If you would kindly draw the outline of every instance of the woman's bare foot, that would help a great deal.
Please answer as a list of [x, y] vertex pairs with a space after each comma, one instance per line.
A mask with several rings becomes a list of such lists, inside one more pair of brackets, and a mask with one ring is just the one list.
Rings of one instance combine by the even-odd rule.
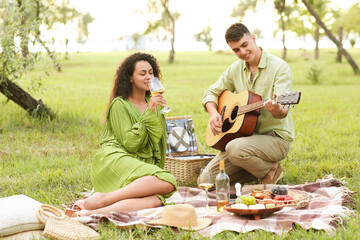
[[74, 203], [72, 208], [75, 210], [82, 210], [84, 209], [88, 210], [92, 210], [103, 207], [102, 205], [102, 201], [104, 193], [95, 192], [92, 196], [82, 199], [78, 200]]
[[82, 200], [78, 200], [74, 203], [72, 208], [75, 210], [81, 210], [85, 208], [85, 199], [80, 199]]
[[97, 209], [100, 208], [107, 206], [105, 202], [104, 204], [104, 193], [96, 192], [90, 197], [84, 200], [84, 204], [82, 209], [91, 210]]

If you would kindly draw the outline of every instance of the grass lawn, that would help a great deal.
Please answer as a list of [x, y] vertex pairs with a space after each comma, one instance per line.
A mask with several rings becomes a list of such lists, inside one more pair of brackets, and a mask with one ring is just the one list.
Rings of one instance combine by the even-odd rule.
[[[131, 52], [114, 52], [110, 53], [82, 53], [72, 54], [69, 60], [63, 62], [63, 72], [54, 72], [42, 82], [41, 91], [33, 93], [34, 98], [40, 99], [57, 114], [57, 119], [51, 122], [40, 122], [29, 118], [25, 111], [12, 102], [7, 102], [4, 96], [0, 94], [0, 197], [23, 194], [42, 202], [61, 208], [61, 204], [72, 202], [83, 190], [92, 188], [89, 173], [92, 159], [97, 148], [103, 118], [113, 81], [115, 70], [121, 60]], [[344, 178], [350, 190], [359, 192], [360, 180], [360, 76], [354, 74], [345, 58], [342, 63], [335, 63], [336, 49], [321, 49], [319, 61], [314, 61], [312, 51], [288, 50], [288, 62], [293, 72], [293, 90], [301, 90], [302, 96], [300, 104], [291, 110], [296, 132], [296, 138], [286, 159], [282, 161], [284, 177], [279, 184], [297, 184], [311, 182], [330, 174], [339, 179]], [[197, 139], [205, 146], [205, 133], [208, 116], [201, 106], [201, 100], [204, 92], [232, 62], [237, 60], [235, 55], [229, 52], [177, 52], [174, 64], [167, 64], [168, 52], [153, 52], [160, 62], [166, 92], [165, 97], [173, 109], [167, 116], [193, 115]], [[324, 232], [312, 230], [306, 231], [298, 227], [286, 235], [278, 236], [268, 232], [258, 231], [242, 234], [227, 231], [215, 236], [215, 239], [360, 239], [360, 222], [358, 216], [354, 216], [338, 229], [333, 237]], [[178, 236], [168, 229], [147, 231], [141, 230], [132, 231], [118, 230], [114, 227], [104, 225], [99, 229], [103, 239], [179, 239], [202, 238], [195, 233], [182, 232]], [[311, 67], [321, 71], [319, 84], [314, 84], [307, 77]], [[360, 49], [349, 49], [350, 54], [360, 65]], [[271, 50], [270, 53], [281, 56], [280, 50]], [[356, 204], [360, 207], [360, 197], [356, 196]], [[207, 147], [205, 151], [215, 153], [216, 151]], [[358, 207], [354, 209], [359, 214]]]

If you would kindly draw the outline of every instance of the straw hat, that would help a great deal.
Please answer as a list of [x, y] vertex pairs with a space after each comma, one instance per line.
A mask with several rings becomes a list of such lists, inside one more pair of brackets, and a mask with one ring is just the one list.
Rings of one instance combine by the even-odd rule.
[[200, 230], [209, 226], [213, 221], [209, 218], [198, 218], [194, 207], [188, 204], [178, 204], [174, 205], [166, 205], [163, 210], [162, 218], [154, 220], [147, 222], [148, 224], [159, 225], [163, 225], [182, 228], [188, 230], [192, 229], [195, 230]]

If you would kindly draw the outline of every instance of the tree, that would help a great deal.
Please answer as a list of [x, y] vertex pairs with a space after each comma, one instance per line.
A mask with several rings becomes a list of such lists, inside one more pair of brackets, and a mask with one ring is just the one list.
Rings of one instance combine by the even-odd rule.
[[131, 37], [132, 40], [134, 44], [133, 49], [138, 50], [140, 47], [140, 42], [143, 36], [143, 35], [137, 32], [136, 32], [132, 34]]
[[329, 30], [321, 19], [320, 17], [308, 2], [307, 0], [302, 0], [302, 1], [308, 10], [314, 18], [315, 18], [317, 23], [322, 27], [326, 34], [330, 39], [338, 48], [348, 61], [351, 66], [352, 67], [355, 74], [360, 74], [359, 68], [358, 67], [356, 63], [352, 58], [350, 54], [344, 49], [342, 45], [336, 38], [330, 30]]
[[61, 0], [60, 4], [55, 4], [58, 2], [52, 2], [52, 0], [46, 0], [47, 9], [48, 13], [44, 18], [44, 23], [48, 28], [49, 30], [54, 28], [55, 23], [59, 24], [64, 32], [65, 50], [65, 59], [69, 58], [68, 48], [69, 40], [69, 36], [73, 34], [74, 30], [71, 26], [74, 24], [78, 24], [78, 36], [77, 40], [80, 42], [84, 42], [87, 38], [89, 33], [88, 30], [88, 26], [94, 19], [89, 13], [83, 14], [78, 11], [70, 5], [70, 0]]
[[179, 18], [180, 14], [178, 12], [174, 12], [170, 11], [170, 0], [160, 0], [160, 2], [153, 0], [148, 0], [148, 10], [156, 15], [160, 15], [160, 18], [154, 21], [149, 21], [147, 28], [145, 31], [145, 35], [155, 31], [156, 33], [159, 29], [163, 29], [165, 31], [165, 35], [164, 39], [167, 39], [167, 34], [171, 34], [170, 35], [171, 48], [169, 58], [169, 63], [174, 63], [175, 53], [174, 45], [175, 41], [175, 21]]
[[35, 118], [39, 118], [42, 119], [46, 118], [50, 118], [51, 120], [55, 118], [55, 114], [43, 103], [41, 99], [37, 100], [15, 83], [7, 78], [0, 75], [0, 92], [6, 96], [9, 99], [13, 101], [25, 110], [30, 115]]
[[87, 13], [83, 15], [80, 15], [78, 22], [78, 36], [77, 41], [80, 43], [85, 43], [88, 38], [89, 34], [88, 25], [94, 21], [96, 19], [92, 17], [90, 13]]
[[[290, 16], [293, 12], [293, 8], [290, 4], [286, 4], [286, 0], [274, 0], [274, 6], [279, 16], [279, 29], [275, 31], [275, 33], [280, 29], [282, 32], [283, 53], [282, 56], [283, 59], [286, 59], [285, 32], [287, 28], [290, 23]], [[247, 11], [251, 11], [256, 12], [257, 4], [260, 2], [266, 2], [266, 0], [250, 0], [242, 1], [240, 0], [239, 4], [233, 9], [231, 16], [235, 18], [239, 18], [240, 23], [245, 16]]]
[[351, 38], [349, 41], [350, 44], [353, 49], [356, 43], [356, 39], [355, 38]]
[[[7, 6], [7, 9], [14, 8], [16, 9], [16, 14], [20, 25], [18, 29], [19, 32], [20, 44], [23, 57], [27, 57], [29, 53], [29, 43], [31, 37], [35, 37], [37, 42], [41, 44], [41, 45], [47, 52], [57, 70], [61, 72], [61, 67], [60, 62], [57, 58], [55, 52], [50, 51], [49, 47], [46, 44], [41, 38], [40, 26], [42, 22], [41, 13], [46, 11], [46, 7], [42, 4], [41, 0], [17, 0], [16, 2], [10, 1], [0, 1], [1, 5]], [[3, 11], [0, 15], [4, 22], [4, 26], [8, 25], [7, 18], [8, 11]]]
[[238, 21], [241, 22], [245, 16], [247, 11], [251, 11], [255, 12], [258, 0], [247, 0], [243, 1], [239, 1], [238, 5], [234, 7], [232, 12], [230, 17], [239, 18]]
[[58, 72], [61, 72], [61, 66], [60, 62], [57, 58], [55, 51], [51, 51], [43, 39], [41, 38], [40, 23], [42, 23], [41, 12], [45, 12], [47, 10], [41, 2], [41, 0], [35, 0], [35, 19], [38, 24], [37, 28], [35, 30], [35, 37], [36, 39], [46, 51], [48, 55], [52, 61]]
[[194, 36], [197, 41], [204, 42], [209, 49], [209, 51], [212, 51], [212, 43], [213, 39], [211, 35], [212, 28], [209, 26], [207, 26], [203, 28], [202, 31], [194, 35]]
[[263, 38], [262, 32], [261, 29], [257, 28], [256, 27], [253, 31], [253, 33], [258, 39]]
[[[307, 27], [306, 26], [308, 22], [307, 20], [307, 16], [301, 12], [305, 11], [306, 10], [297, 9], [298, 16], [293, 16], [291, 22], [291, 24], [288, 29], [296, 33], [297, 36], [300, 37], [301, 40], [302, 38], [305, 44], [306, 35], [308, 34], [311, 34], [311, 29]], [[305, 46], [303, 49], [305, 53], [306, 51]]]
[[[0, 22], [0, 40], [2, 51], [0, 55], [0, 64], [3, 68], [0, 68], [0, 92], [20, 106], [26, 110], [31, 116], [39, 118], [48, 118], [53, 119], [55, 115], [50, 109], [43, 104], [42, 100], [36, 100], [16, 83], [21, 80], [22, 76], [33, 69], [35, 64], [41, 57], [41, 53], [32, 52], [28, 52], [24, 56], [23, 51], [22, 44], [18, 45], [14, 39], [21, 39], [23, 29], [28, 29], [30, 32], [35, 30], [38, 26], [36, 21], [31, 23], [24, 21], [18, 13], [19, 12], [18, 5], [10, 4], [4, 4], [4, 8], [0, 10], [2, 14], [2, 22]], [[40, 84], [40, 80], [36, 81], [34, 80], [31, 87], [36, 90]], [[28, 41], [34, 44], [36, 41], [29, 38]]]
[[28, 47], [29, 39], [28, 29], [26, 29], [26, 20], [28, 16], [28, 15], [25, 10], [27, 9], [27, 7], [24, 0], [17, 0], [17, 5], [20, 18], [20, 24], [21, 28], [19, 29], [20, 31], [20, 36], [21, 44], [20, 42], [23, 57], [25, 57], [28, 55], [29, 51]]
[[[335, 18], [335, 20], [331, 26], [332, 31], [338, 31], [339, 35], [338, 40], [342, 43], [344, 39], [348, 38], [351, 35], [359, 35], [360, 33], [360, 28], [358, 23], [360, 22], [360, 2], [356, 4], [355, 4], [345, 11], [341, 11], [339, 10], [333, 11], [333, 15]], [[342, 55], [340, 50], [338, 48], [338, 52], [336, 60], [337, 62], [341, 62], [341, 57]], [[355, 43], [354, 40], [356, 39], [349, 39], [350, 43], [352, 47], [353, 47]]]
[[349, 9], [345, 15], [344, 16], [344, 29], [346, 32], [353, 33], [359, 35], [360, 33], [360, 2], [359, 2], [350, 7]]
[[[325, 16], [329, 13], [328, 5], [330, 2], [330, 0], [309, 0], [309, 3], [319, 16], [321, 20], [326, 22]], [[316, 20], [315, 22], [314, 20], [314, 30], [315, 48], [315, 59], [318, 59], [319, 57], [319, 49], [320, 31], [320, 27]]]
[[286, 0], [274, 0], [274, 7], [276, 10], [279, 16], [279, 20], [278, 21], [279, 25], [279, 29], [281, 29], [282, 33], [282, 38], [283, 48], [282, 59], [286, 60], [287, 52], [286, 46], [285, 43], [285, 32], [287, 28], [288, 25], [291, 25], [291, 20], [290, 15], [293, 13], [294, 9], [291, 5], [286, 4]]

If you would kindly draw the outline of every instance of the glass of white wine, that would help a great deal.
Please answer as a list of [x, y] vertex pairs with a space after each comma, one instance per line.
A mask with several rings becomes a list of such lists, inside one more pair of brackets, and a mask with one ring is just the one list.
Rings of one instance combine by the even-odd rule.
[[201, 178], [199, 180], [199, 185], [198, 187], [205, 190], [206, 194], [206, 210], [209, 211], [209, 205], [208, 190], [214, 186], [214, 184], [211, 176], [211, 172], [209, 169], [203, 168], [202, 167], [200, 174]]
[[[161, 83], [159, 79], [156, 77], [154, 77], [150, 79], [149, 87], [152, 95], [154, 95], [158, 93], [163, 94], [165, 92], [165, 88], [164, 87]], [[161, 114], [165, 114], [169, 112], [170, 112], [172, 107], [167, 105], [163, 109], [162, 108], [160, 112]]]

